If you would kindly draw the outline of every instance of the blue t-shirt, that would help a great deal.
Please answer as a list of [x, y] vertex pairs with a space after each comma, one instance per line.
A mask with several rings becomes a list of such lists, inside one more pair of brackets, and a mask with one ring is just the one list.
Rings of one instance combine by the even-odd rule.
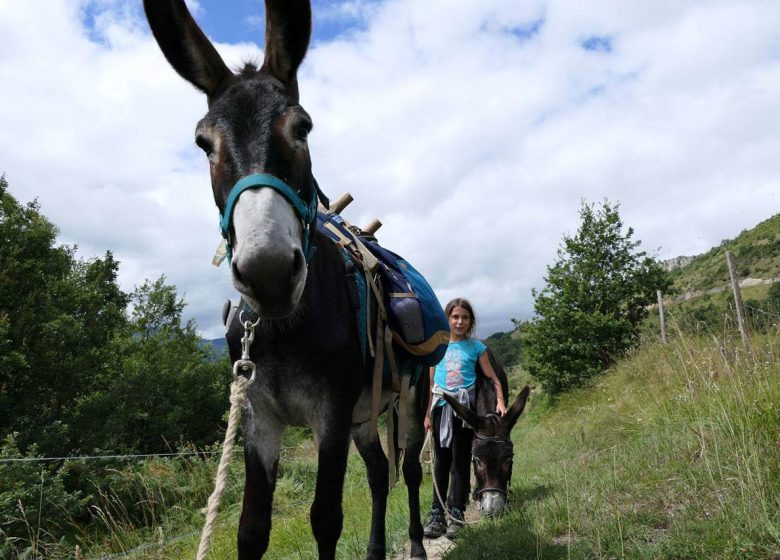
[[436, 366], [434, 372], [434, 383], [440, 387], [449, 391], [454, 391], [461, 388], [468, 388], [475, 384], [477, 376], [476, 365], [479, 358], [486, 350], [486, 346], [477, 339], [470, 338], [460, 341], [450, 342], [444, 357]]

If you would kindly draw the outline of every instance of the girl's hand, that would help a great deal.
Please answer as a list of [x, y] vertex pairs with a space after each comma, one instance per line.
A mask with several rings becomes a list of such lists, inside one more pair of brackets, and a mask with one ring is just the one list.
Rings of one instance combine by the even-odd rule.
[[426, 414], [424, 421], [424, 426], [426, 431], [432, 431], [432, 422], [430, 416], [431, 415]]
[[497, 399], [496, 412], [501, 416], [502, 416], [506, 414], [506, 410], [505, 405], [503, 398], [498, 397], [500, 398]]

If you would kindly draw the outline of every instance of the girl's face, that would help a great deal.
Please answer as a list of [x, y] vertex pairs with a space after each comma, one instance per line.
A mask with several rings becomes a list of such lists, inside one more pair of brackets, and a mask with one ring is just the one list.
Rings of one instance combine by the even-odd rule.
[[456, 306], [451, 311], [449, 317], [449, 322], [451, 333], [451, 338], [455, 340], [461, 340], [467, 337], [471, 324], [471, 317], [469, 313], [464, 307]]

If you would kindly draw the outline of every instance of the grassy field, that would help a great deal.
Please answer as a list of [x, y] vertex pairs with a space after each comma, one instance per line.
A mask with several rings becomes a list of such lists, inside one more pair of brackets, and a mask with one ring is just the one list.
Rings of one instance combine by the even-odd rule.
[[[512, 488], [514, 510], [501, 518], [468, 527], [445, 559], [692, 559], [779, 559], [780, 553], [780, 339], [777, 330], [753, 339], [754, 356], [746, 354], [735, 332], [695, 337], [674, 333], [668, 345], [650, 341], [587, 387], [567, 394], [553, 403], [537, 389], [514, 432], [516, 455]], [[149, 461], [138, 467], [117, 472], [117, 493], [135, 492], [137, 507], [132, 513], [112, 504], [127, 503], [128, 499], [105, 495], [100, 532], [81, 535], [83, 558], [192, 558], [196, 550], [203, 517], [199, 511], [210, 491], [216, 461]], [[317, 463], [307, 433], [298, 430], [287, 433], [275, 498], [274, 522], [268, 559], [309, 559], [317, 556], [308, 520]], [[371, 505], [362, 463], [355, 452], [350, 457], [345, 490], [345, 524], [337, 555], [344, 560], [364, 557]], [[242, 459], [238, 457], [232, 465], [231, 480], [212, 545], [212, 558], [233, 558], [243, 479]], [[387, 521], [389, 546], [398, 551], [407, 539], [406, 489], [401, 482], [391, 492]], [[530, 379], [517, 368], [511, 372], [513, 391]], [[74, 557], [54, 547], [30, 557]], [[421, 496], [424, 510], [430, 498], [430, 477], [426, 476]], [[141, 518], [152, 529], [138, 530]]]
[[515, 511], [499, 520], [469, 529], [447, 559], [577, 558], [780, 559], [780, 367], [777, 361], [780, 343], [776, 333], [754, 340], [755, 357], [744, 354], [736, 338], [676, 338], [669, 345], [651, 344], [629, 357], [588, 388], [573, 392], [551, 405], [544, 397], [536, 398], [531, 409], [515, 430], [516, 456], [513, 481]]
[[[132, 488], [141, 514], [150, 528], [139, 530], [138, 513], [132, 514], [123, 508], [111, 506], [128, 501], [117, 496], [106, 496], [99, 530], [82, 536], [81, 557], [89, 558], [178, 559], [184, 557], [195, 557], [203, 521], [200, 509], [205, 504], [211, 489], [217, 461], [215, 457], [210, 460], [154, 460], [146, 462], [135, 470], [129, 469], [117, 474], [126, 480], [122, 487]], [[309, 436], [304, 430], [289, 430], [285, 438], [274, 502], [271, 544], [266, 557], [274, 559], [308, 559], [317, 557], [316, 545], [309, 524], [309, 509], [313, 498], [316, 473], [316, 455]], [[350, 455], [344, 493], [344, 528], [337, 552], [339, 559], [364, 558], [369, 531], [371, 507], [365, 469], [354, 447]], [[239, 451], [231, 464], [230, 479], [211, 546], [210, 558], [236, 558], [236, 537], [243, 485], [243, 460]], [[401, 481], [391, 491], [387, 512], [388, 548], [400, 550], [407, 540], [408, 515], [406, 489]], [[73, 551], [51, 546], [38, 548], [43, 557], [73, 558]], [[421, 491], [423, 507], [427, 508], [432, 491], [428, 477]], [[34, 523], [29, 532], [35, 533]]]

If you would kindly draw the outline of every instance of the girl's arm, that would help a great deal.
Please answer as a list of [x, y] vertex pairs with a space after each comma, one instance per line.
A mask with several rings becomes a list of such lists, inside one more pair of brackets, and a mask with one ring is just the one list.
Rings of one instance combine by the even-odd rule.
[[432, 396], [434, 373], [435, 368], [430, 366], [429, 371], [429, 390], [428, 395], [426, 412], [424, 422], [424, 424], [426, 431], [431, 431], [432, 429], [431, 406], [432, 402]]
[[487, 352], [483, 352], [481, 356], [479, 357], [478, 362], [486, 376], [493, 382], [496, 390], [497, 399], [496, 412], [501, 415], [506, 414], [505, 399], [505, 395], [503, 394], [503, 390], [495, 372], [494, 371], [490, 363]]

